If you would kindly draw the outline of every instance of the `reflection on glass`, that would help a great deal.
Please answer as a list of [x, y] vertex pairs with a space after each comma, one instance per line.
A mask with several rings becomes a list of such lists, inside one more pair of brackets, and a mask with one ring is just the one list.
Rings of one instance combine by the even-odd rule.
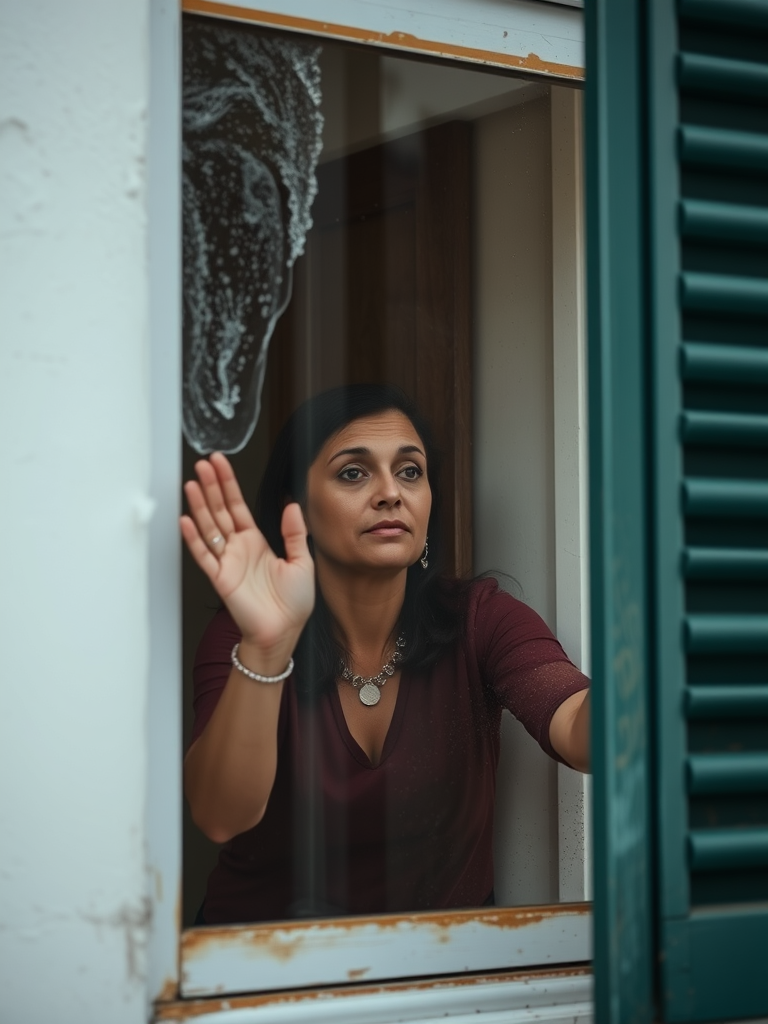
[[[285, 556], [281, 517], [288, 504], [289, 530], [306, 523], [312, 560], [296, 547], [300, 583], [280, 594], [274, 611], [278, 573], [248, 519], [220, 511], [217, 486], [233, 494], [227, 466], [218, 456], [200, 471], [202, 487], [188, 494], [198, 531], [187, 525], [197, 561], [216, 582], [228, 613], [190, 565], [185, 577], [187, 679], [194, 676], [194, 714], [187, 721], [187, 791], [197, 823], [223, 844], [208, 882], [203, 878], [214, 861], [202, 838], [189, 823], [185, 837], [185, 922], [205, 924], [554, 901], [549, 843], [556, 814], [555, 765], [545, 754], [581, 764], [571, 717], [586, 685], [538, 614], [489, 580], [472, 576], [487, 568], [517, 576], [535, 610], [552, 622], [551, 178], [549, 96], [540, 85], [491, 74], [378, 55], [375, 51], [325, 44], [321, 53], [302, 44], [319, 69], [317, 121], [323, 127], [311, 228], [294, 268], [292, 296], [275, 323], [263, 391], [264, 408], [250, 442], [231, 463], [272, 551]], [[247, 28], [227, 29], [232, 60], [222, 50], [206, 71], [211, 96], [217, 74], [232, 73], [243, 45], [248, 52], [279, 53], [284, 37]], [[243, 270], [237, 250], [230, 265], [211, 213], [205, 253], [223, 253], [218, 278], [203, 281], [208, 332], [227, 322], [217, 307], [224, 277]], [[263, 130], [256, 124], [267, 104], [254, 101], [243, 122], [233, 122], [234, 140], [218, 125], [216, 154], [245, 145], [237, 123], [248, 124], [248, 159], [238, 153], [237, 174], [262, 160]], [[273, 582], [254, 599], [221, 581], [238, 577], [239, 567]], [[258, 220], [257, 265], [277, 266], [270, 219]], [[216, 172], [206, 170], [206, 140], [200, 152], [193, 211], [203, 210]], [[503, 707], [516, 715], [511, 755], [503, 751], [497, 778]], [[185, 245], [185, 295], [197, 289], [198, 251]], [[287, 680], [270, 685], [247, 677], [280, 675], [292, 653], [297, 667]], [[316, 582], [316, 604], [306, 626], [306, 581]], [[534, 773], [515, 779], [513, 771], [539, 757]], [[265, 278], [253, 274], [254, 302]]]
[[276, 323], [291, 297], [291, 268], [303, 250], [306, 233], [311, 224], [310, 208], [317, 189], [314, 172], [321, 145], [319, 47], [299, 39], [267, 38], [204, 21], [187, 20], [184, 28], [183, 91], [184, 365], [183, 422], [186, 439], [197, 452], [238, 451], [246, 444], [258, 419], [268, 346]]

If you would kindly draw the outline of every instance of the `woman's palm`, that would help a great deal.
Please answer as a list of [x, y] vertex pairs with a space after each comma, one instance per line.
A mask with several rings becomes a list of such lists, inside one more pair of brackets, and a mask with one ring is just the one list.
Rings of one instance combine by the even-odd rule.
[[184, 486], [192, 516], [183, 516], [181, 522], [182, 533], [192, 555], [223, 600], [245, 639], [265, 649], [273, 647], [287, 635], [299, 634], [310, 614], [314, 603], [314, 566], [306, 544], [306, 529], [299, 505], [287, 505], [283, 513], [282, 530], [286, 553], [285, 559], [276, 556], [255, 523], [246, 505], [229, 462], [223, 455], [215, 454], [208, 460], [202, 460], [195, 466], [198, 478]]

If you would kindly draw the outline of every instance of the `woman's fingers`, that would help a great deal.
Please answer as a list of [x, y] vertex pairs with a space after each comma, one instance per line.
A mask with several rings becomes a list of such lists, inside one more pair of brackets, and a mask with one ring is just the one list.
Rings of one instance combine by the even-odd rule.
[[[233, 470], [227, 459], [221, 453], [214, 453], [210, 458], [198, 461], [194, 466], [198, 479], [186, 482], [184, 489], [192, 520], [202, 541], [219, 561], [227, 560], [229, 565], [228, 580], [232, 578], [232, 570], [237, 563], [244, 572], [251, 558], [260, 559], [269, 548], [245, 503]], [[235, 563], [227, 556], [230, 551], [235, 552]], [[201, 556], [198, 549], [197, 562], [202, 565]], [[208, 563], [207, 573], [213, 579]], [[193, 539], [190, 532], [188, 543]]]
[[282, 517], [281, 529], [288, 562], [300, 561], [306, 559], [311, 560], [307, 544], [307, 530], [299, 503], [291, 503], [285, 506]]
[[213, 553], [218, 554], [224, 548], [226, 540], [218, 523], [213, 516], [208, 505], [207, 496], [198, 482], [189, 480], [183, 487], [191, 515], [199, 535]]
[[223, 499], [230, 514], [235, 528], [239, 530], [253, 528], [256, 524], [244, 499], [236, 477], [229, 460], [221, 453], [214, 453], [210, 456], [209, 463], [214, 467], [223, 495]]
[[233, 519], [225, 501], [216, 466], [209, 460], [200, 460], [195, 465], [195, 471], [198, 478], [199, 485], [204, 495], [208, 511], [216, 526], [216, 531], [226, 539], [235, 529]]
[[191, 516], [183, 515], [179, 518], [182, 535], [192, 556], [197, 564], [212, 581], [219, 572], [219, 562], [217, 558], [201, 536], [197, 526]]
[[288, 629], [300, 628], [311, 611], [314, 599], [314, 581], [313, 564], [307, 545], [306, 529], [300, 507], [295, 503], [286, 507], [281, 521], [287, 559], [280, 559], [273, 553], [248, 513], [249, 528], [235, 529], [225, 538], [218, 532], [226, 520], [220, 508], [216, 508], [216, 492], [228, 491], [238, 522], [245, 522], [244, 514], [237, 511], [237, 503], [243, 499], [227, 461], [216, 458], [212, 464], [205, 462], [197, 467], [198, 481], [189, 481], [184, 488], [191, 515], [180, 517], [181, 532], [193, 558], [212, 582], [243, 634], [271, 644]]

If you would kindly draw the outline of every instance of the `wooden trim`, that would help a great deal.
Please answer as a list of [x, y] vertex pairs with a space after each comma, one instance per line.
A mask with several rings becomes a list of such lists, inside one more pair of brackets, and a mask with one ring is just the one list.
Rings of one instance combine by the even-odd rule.
[[518, 55], [458, 45], [444, 41], [426, 39], [401, 31], [385, 33], [368, 29], [280, 13], [253, 9], [243, 6], [211, 0], [182, 0], [181, 11], [185, 12], [253, 23], [267, 27], [333, 38], [341, 40], [469, 62], [485, 64], [525, 73], [578, 81], [584, 81], [584, 68], [545, 60], [533, 53]]

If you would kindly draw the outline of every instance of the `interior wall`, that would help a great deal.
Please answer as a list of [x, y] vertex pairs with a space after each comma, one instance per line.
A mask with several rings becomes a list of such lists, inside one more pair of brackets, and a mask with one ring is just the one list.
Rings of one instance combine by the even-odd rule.
[[[475, 267], [475, 572], [500, 571], [515, 579], [504, 585], [540, 613], [553, 630], [556, 624], [554, 502], [552, 307], [552, 226], [550, 100], [548, 95], [481, 118], [475, 124]], [[497, 902], [501, 904], [549, 903], [558, 900], [557, 766], [510, 715], [503, 714], [502, 751], [498, 780], [495, 852]]]
[[546, 94], [548, 85], [525, 79], [493, 74], [469, 66], [457, 67], [389, 56], [383, 51], [323, 42], [319, 59], [321, 70], [324, 114], [322, 162], [419, 130], [447, 119], [474, 120], [495, 111]]

